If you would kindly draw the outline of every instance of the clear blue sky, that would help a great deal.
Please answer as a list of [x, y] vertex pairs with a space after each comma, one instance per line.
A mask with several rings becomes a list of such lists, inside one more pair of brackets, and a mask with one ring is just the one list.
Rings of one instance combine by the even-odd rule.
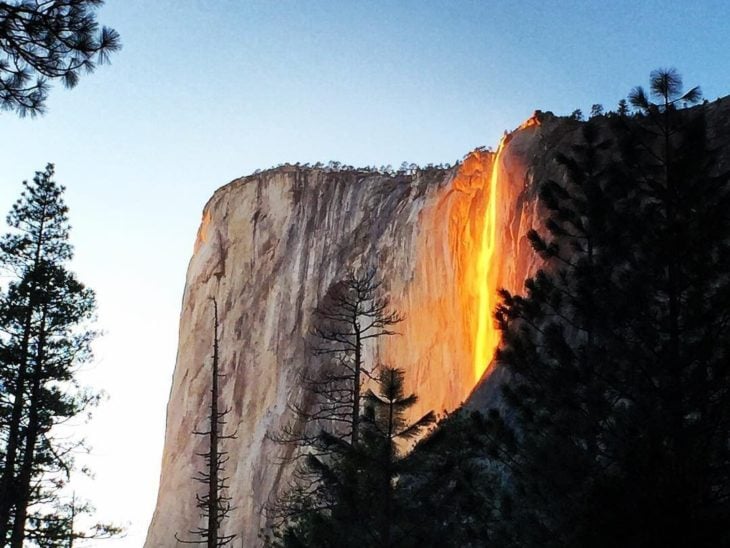
[[156, 493], [166, 402], [175, 358], [178, 315], [186, 269], [202, 207], [213, 191], [233, 178], [283, 162], [339, 161], [355, 165], [453, 162], [478, 145], [495, 146], [503, 130], [514, 128], [537, 108], [563, 114], [601, 102], [610, 109], [636, 84], [646, 85], [650, 70], [674, 65], [684, 76], [686, 85], [701, 85], [708, 99], [730, 94], [730, 1], [436, 1], [108, 0], [98, 18], [121, 33], [123, 50], [71, 92], [55, 86], [44, 117], [19, 120], [13, 113], [0, 113], [0, 210], [5, 213], [20, 191], [20, 182], [51, 161], [57, 164], [57, 180], [66, 185], [77, 255], [74, 267], [99, 296], [99, 325], [107, 334], [97, 346], [97, 363], [84, 377], [111, 395], [87, 431], [95, 449], [92, 460], [98, 479], [83, 488], [100, 509], [100, 517], [132, 522], [128, 538], [105, 546], [141, 547]]

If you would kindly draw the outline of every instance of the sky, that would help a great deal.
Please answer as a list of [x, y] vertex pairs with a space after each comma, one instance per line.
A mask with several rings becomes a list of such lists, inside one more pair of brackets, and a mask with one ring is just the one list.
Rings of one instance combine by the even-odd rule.
[[354, 166], [455, 162], [477, 146], [496, 146], [503, 131], [513, 129], [537, 109], [564, 114], [599, 103], [610, 109], [636, 85], [647, 85], [651, 69], [676, 66], [688, 87], [700, 84], [708, 100], [730, 94], [729, 1], [522, 1], [212, 0], [107, 0], [97, 18], [120, 33], [123, 49], [71, 91], [55, 85], [43, 117], [20, 119], [12, 112], [0, 112], [0, 213], [6, 212], [21, 192], [21, 182], [53, 161], [58, 182], [66, 186], [76, 256], [71, 268], [98, 294], [98, 326], [105, 334], [95, 345], [96, 360], [82, 372], [82, 380], [109, 395], [89, 424], [77, 427], [94, 448], [86, 459], [97, 475], [93, 481], [80, 482], [78, 494], [95, 502], [98, 518], [128, 525], [126, 538], [102, 543], [110, 548], [141, 548], [155, 503], [164, 432], [165, 411], [176, 354], [178, 321], [186, 271], [202, 209], [215, 189], [240, 176], [286, 162], [340, 161]]

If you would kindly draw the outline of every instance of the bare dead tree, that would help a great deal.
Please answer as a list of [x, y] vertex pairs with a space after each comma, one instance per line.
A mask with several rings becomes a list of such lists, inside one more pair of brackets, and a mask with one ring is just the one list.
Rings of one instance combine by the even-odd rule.
[[363, 361], [364, 346], [368, 340], [396, 334], [390, 328], [402, 320], [402, 315], [390, 309], [389, 297], [378, 295], [382, 281], [377, 279], [375, 269], [370, 269], [357, 275], [353, 273], [335, 285], [315, 311], [316, 320], [312, 331], [314, 355], [330, 358], [322, 373], [317, 379], [310, 379], [308, 386], [316, 397], [317, 403], [316, 409], [308, 418], [314, 421], [331, 421], [339, 424], [334, 427], [332, 432], [348, 438], [353, 446], [357, 445], [359, 438], [362, 391], [362, 385], [370, 374]]
[[201, 510], [201, 515], [206, 521], [206, 526], [190, 530], [189, 534], [198, 536], [198, 540], [184, 540], [175, 535], [176, 541], [186, 544], [205, 544], [209, 548], [217, 548], [230, 544], [237, 535], [225, 535], [221, 533], [221, 525], [233, 508], [230, 503], [231, 497], [227, 494], [229, 477], [224, 476], [224, 467], [229, 458], [227, 452], [220, 449], [220, 440], [234, 439], [236, 434], [225, 435], [223, 431], [230, 408], [219, 411], [219, 378], [224, 376], [219, 373], [218, 311], [217, 302], [213, 298], [214, 312], [214, 332], [209, 423], [210, 427], [208, 431], [193, 431], [195, 435], [208, 437], [209, 448], [207, 452], [196, 454], [204, 458], [206, 469], [193, 478], [207, 487], [207, 491], [204, 495], [196, 494], [197, 507]]
[[373, 367], [366, 367], [363, 356], [366, 344], [369, 340], [396, 334], [391, 328], [403, 319], [400, 314], [390, 309], [389, 297], [380, 295], [381, 280], [377, 278], [376, 270], [372, 268], [359, 273], [351, 272], [343, 279], [333, 284], [314, 311], [314, 320], [309, 339], [311, 352], [323, 360], [316, 372], [304, 372], [301, 378], [306, 391], [301, 402], [289, 404], [297, 418], [280, 432], [269, 433], [269, 438], [281, 443], [317, 449], [317, 439], [322, 429], [356, 446], [359, 436], [363, 384], [370, 378]]
[[[367, 366], [364, 357], [365, 345], [372, 340], [396, 334], [391, 328], [403, 320], [402, 316], [391, 309], [389, 298], [381, 293], [382, 281], [378, 279], [375, 268], [359, 272], [351, 272], [343, 279], [333, 284], [314, 312], [314, 320], [310, 335], [311, 352], [323, 360], [317, 373], [303, 373], [304, 397], [301, 403], [289, 403], [296, 419], [279, 432], [269, 433], [268, 437], [276, 442], [296, 446], [293, 456], [286, 460], [297, 460], [299, 464], [294, 471], [294, 478], [287, 493], [268, 505], [267, 512], [274, 523], [282, 523], [314, 509], [308, 505], [314, 501], [324, 501], [316, 495], [321, 486], [320, 477], [313, 473], [308, 463], [312, 457], [325, 458], [338, 450], [331, 440], [336, 439], [355, 448], [360, 440], [360, 424], [364, 394], [363, 387], [373, 376], [374, 365]], [[308, 501], [304, 508], [302, 501]]]

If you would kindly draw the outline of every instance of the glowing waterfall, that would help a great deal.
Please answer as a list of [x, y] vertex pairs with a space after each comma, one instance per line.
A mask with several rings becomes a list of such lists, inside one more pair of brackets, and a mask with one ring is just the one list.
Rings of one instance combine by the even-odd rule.
[[474, 373], [476, 382], [480, 379], [489, 365], [493, 357], [500, 340], [500, 334], [494, 323], [492, 316], [497, 299], [498, 282], [495, 270], [496, 263], [495, 256], [498, 243], [497, 224], [497, 208], [499, 197], [500, 173], [499, 169], [505, 138], [500, 143], [492, 164], [488, 192], [488, 200], [480, 241], [479, 252], [476, 265], [476, 278], [478, 282], [477, 313], [477, 329], [475, 338], [474, 365]]

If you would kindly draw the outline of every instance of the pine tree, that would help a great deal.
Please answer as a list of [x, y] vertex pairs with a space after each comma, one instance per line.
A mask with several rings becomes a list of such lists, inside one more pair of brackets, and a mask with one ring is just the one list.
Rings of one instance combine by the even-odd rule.
[[563, 180], [549, 180], [542, 185], [540, 198], [550, 213], [546, 225], [548, 236], [541, 236], [533, 230], [529, 235], [534, 247], [546, 260], [546, 268], [526, 282], [527, 296], [515, 296], [505, 291], [496, 317], [503, 332], [503, 343], [497, 358], [512, 376], [503, 389], [506, 422], [493, 412], [487, 425], [496, 441], [489, 449], [508, 477], [511, 487], [507, 489], [505, 506], [513, 509], [509, 521], [515, 525], [503, 529], [501, 543], [518, 546], [572, 546], [580, 535], [586, 493], [603, 464], [596, 458], [595, 449], [605, 444], [608, 433], [596, 427], [607, 417], [608, 405], [602, 396], [610, 390], [612, 363], [606, 348], [613, 299], [611, 279], [622, 263], [623, 225], [614, 220], [621, 215], [619, 206], [626, 187], [604, 167], [611, 144], [603, 137], [597, 121], [589, 121], [582, 128], [582, 141], [574, 145], [568, 154], [556, 154], [556, 160], [565, 176]]
[[20, 116], [43, 114], [49, 88], [48, 80], [61, 80], [66, 87], [71, 88], [76, 85], [82, 72], [88, 73], [93, 71], [98, 63], [108, 63], [109, 54], [120, 49], [119, 35], [113, 29], [105, 27], [99, 28], [94, 11], [104, 0], [66, 0], [32, 1], [24, 0], [12, 2], [0, 2], [0, 109], [16, 111]]
[[400, 314], [390, 309], [389, 298], [378, 295], [382, 282], [378, 280], [375, 268], [359, 273], [352, 273], [332, 285], [314, 312], [314, 319], [309, 341], [311, 352], [318, 357], [317, 370], [313, 373], [303, 373], [302, 381], [307, 393], [306, 401], [307, 406], [292, 404], [297, 424], [289, 426], [282, 432], [268, 434], [277, 442], [309, 448], [317, 444], [320, 430], [323, 429], [356, 445], [359, 434], [359, 425], [363, 397], [362, 388], [365, 382], [372, 377], [371, 370], [364, 361], [364, 352], [369, 341], [395, 334], [390, 328], [403, 320]]
[[228, 516], [232, 508], [230, 503], [231, 497], [227, 494], [229, 477], [224, 476], [224, 465], [229, 460], [227, 454], [220, 446], [220, 441], [235, 438], [235, 434], [224, 434], [222, 430], [226, 423], [225, 419], [230, 409], [219, 410], [219, 378], [223, 376], [219, 371], [219, 355], [218, 332], [219, 326], [217, 302], [213, 300], [214, 312], [213, 335], [213, 350], [211, 380], [211, 398], [209, 410], [209, 431], [195, 431], [194, 434], [208, 438], [208, 450], [198, 455], [204, 459], [206, 467], [195, 479], [206, 487], [206, 492], [202, 495], [196, 495], [197, 506], [201, 511], [201, 517], [205, 519], [206, 525], [190, 531], [192, 535], [199, 536], [198, 540], [184, 540], [175, 535], [176, 541], [185, 544], [204, 544], [209, 548], [216, 548], [230, 544], [236, 535], [223, 535], [221, 528], [223, 522]]
[[273, 545], [288, 547], [337, 547], [341, 546], [384, 547], [404, 546], [410, 537], [410, 528], [406, 519], [406, 507], [399, 495], [398, 478], [407, 462], [402, 445], [416, 437], [436, 419], [431, 411], [412, 423], [406, 421], [405, 414], [418, 400], [414, 394], [406, 395], [403, 388], [404, 374], [400, 369], [384, 368], [378, 378], [378, 392], [368, 391], [362, 417], [362, 435], [357, 445], [322, 431], [322, 443], [331, 446], [327, 457], [308, 455], [307, 467], [320, 479], [314, 501], [311, 496], [301, 499], [302, 512], [284, 527], [279, 542]]
[[91, 358], [90, 344], [96, 333], [88, 327], [95, 308], [94, 293], [79, 282], [65, 266], [72, 257], [72, 248], [68, 242], [67, 208], [62, 199], [64, 189], [53, 181], [53, 166], [49, 164], [44, 172], [37, 173], [32, 184], [24, 183], [25, 190], [8, 215], [8, 223], [13, 230], [0, 240], [0, 264], [12, 276], [0, 303], [0, 377], [6, 389], [1, 402], [3, 421], [1, 427], [2, 465], [0, 469], [0, 542], [19, 548], [26, 537], [38, 538], [50, 517], [44, 517], [42, 508], [35, 508], [41, 500], [46, 507], [58, 501], [73, 469], [73, 452], [81, 444], [55, 437], [55, 426], [79, 415], [97, 402], [99, 397], [77, 387], [75, 374], [79, 366]]
[[730, 517], [729, 496], [730, 377], [727, 363], [730, 335], [726, 312], [730, 307], [730, 217], [730, 176], [718, 172], [713, 153], [708, 149], [702, 110], [675, 108], [698, 98], [698, 88], [682, 94], [681, 81], [673, 70], [652, 73], [652, 92], [660, 101], [651, 104], [643, 90], [635, 89], [630, 97], [643, 116], [617, 119], [617, 149], [602, 144], [590, 122], [584, 128], [584, 145], [557, 159], [566, 173], [565, 180], [545, 183], [540, 197], [551, 213], [546, 224], [550, 238], [532, 234], [533, 247], [547, 259], [547, 268], [526, 282], [526, 296], [504, 295], [497, 316], [505, 338], [497, 358], [512, 376], [504, 388], [504, 412], [493, 411], [487, 424], [494, 462], [504, 469], [511, 516], [503, 520], [501, 546], [726, 545], [729, 539], [722, 523]]
[[[632, 360], [648, 381], [642, 385], [641, 401], [630, 408], [634, 422], [651, 426], [627, 443], [622, 456], [627, 462], [625, 482], [636, 486], [634, 492], [642, 523], [634, 523], [639, 535], [690, 545], [724, 545], [730, 541], [723, 523], [730, 517], [730, 449], [726, 443], [730, 435], [730, 329], [727, 324], [727, 311], [730, 307], [730, 215], [730, 173], [722, 172], [708, 141], [704, 108], [682, 109], [701, 100], [699, 87], [683, 92], [681, 76], [672, 68], [652, 72], [649, 94], [636, 87], [628, 98], [643, 116], [640, 123], [623, 128], [622, 150], [627, 173], [637, 186], [634, 205], [641, 223], [634, 224], [631, 239], [634, 244], [631, 257], [635, 275], [624, 281], [623, 288], [633, 306], [631, 322], [627, 322], [624, 338], [635, 341]], [[611, 493], [621, 503], [623, 494]]]
[[625, 99], [621, 99], [618, 104], [617, 113], [620, 116], [628, 116], [630, 113], [629, 107], [627, 102]]
[[78, 541], [110, 539], [119, 535], [123, 532], [119, 527], [104, 523], [97, 523], [90, 527], [82, 529], [78, 528], [77, 516], [90, 515], [94, 513], [94, 508], [89, 502], [78, 499], [73, 492], [70, 497], [66, 497], [58, 500], [42, 514], [37, 513], [28, 519], [34, 523], [26, 535], [26, 541], [44, 548], [72, 548]]
[[402, 527], [402, 512], [396, 496], [396, 482], [399, 475], [403, 471], [404, 455], [402, 444], [412, 441], [435, 421], [435, 415], [430, 411], [414, 422], [408, 423], [404, 414], [418, 401], [415, 394], [406, 395], [404, 391], [404, 373], [401, 369], [385, 368], [379, 376], [377, 393], [367, 390], [364, 417], [363, 443], [365, 452], [371, 472], [375, 495], [372, 508], [374, 530], [378, 532], [375, 545], [387, 547], [402, 546], [408, 531]]
[[399, 478], [397, 497], [404, 517], [400, 520], [402, 529], [408, 533], [402, 547], [477, 548], [485, 546], [502, 546], [501, 539], [496, 532], [497, 524], [509, 517], [509, 509], [500, 498], [501, 470], [492, 466], [487, 452], [489, 439], [486, 435], [485, 417], [479, 412], [460, 409], [442, 419], [429, 435], [425, 436], [403, 462], [403, 471]]

